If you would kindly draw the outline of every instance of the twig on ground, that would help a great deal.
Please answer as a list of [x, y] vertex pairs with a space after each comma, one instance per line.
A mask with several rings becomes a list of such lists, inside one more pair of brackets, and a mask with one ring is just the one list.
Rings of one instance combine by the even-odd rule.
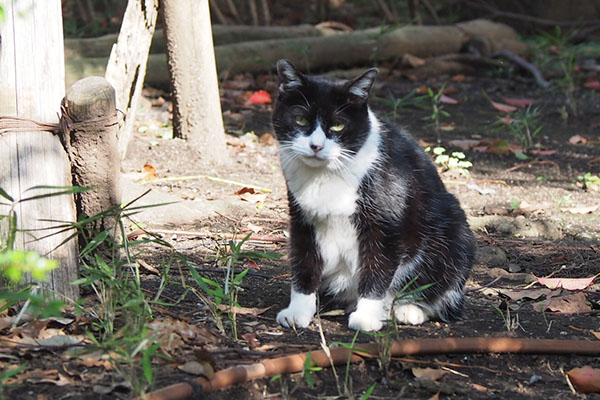
[[195, 175], [191, 176], [181, 176], [161, 178], [140, 181], [141, 184], [146, 184], [162, 182], [179, 181], [205, 179], [216, 182], [229, 184], [258, 190], [266, 193], [270, 193], [271, 189], [266, 188], [259, 186], [251, 184], [244, 183], [222, 178], [212, 176], [204, 175]]
[[[234, 239], [240, 236], [226, 233], [195, 232], [191, 231], [165, 230], [159, 229], [137, 229], [127, 235], [127, 240], [133, 240], [140, 236], [140, 235], [147, 234], [154, 236], [167, 235], [185, 236], [199, 238], [215, 238]], [[263, 236], [252, 235], [248, 240], [248, 242], [259, 241], [259, 242], [282, 243], [286, 243], [288, 239], [281, 237], [261, 235]]]
[[533, 161], [520, 164], [505, 170], [505, 172], [512, 172], [518, 169], [526, 167], [537, 164], [549, 164], [555, 166], [556, 168], [560, 168], [559, 167], [555, 162], [547, 160], [536, 160], [538, 161]]
[[502, 49], [492, 55], [492, 57], [502, 57], [507, 59], [518, 65], [532, 74], [536, 82], [540, 87], [544, 88], [548, 88], [551, 84], [546, 80], [545, 80], [540, 71], [534, 64], [528, 62], [518, 55], [506, 49]]

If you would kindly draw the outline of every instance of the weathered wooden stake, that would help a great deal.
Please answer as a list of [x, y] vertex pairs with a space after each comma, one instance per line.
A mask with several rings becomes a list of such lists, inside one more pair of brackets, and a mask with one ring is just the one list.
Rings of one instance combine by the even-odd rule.
[[156, 24], [158, 12], [158, 0], [129, 0], [123, 19], [117, 43], [113, 45], [109, 60], [107, 65], [105, 78], [113, 85], [116, 91], [117, 106], [124, 116], [124, 121], [120, 131], [119, 148], [121, 158], [125, 157], [127, 147], [134, 125], [138, 102], [142, 91], [150, 47]]
[[[64, 124], [63, 141], [70, 158], [74, 185], [84, 187], [95, 187], [92, 191], [81, 193], [75, 196], [78, 215], [94, 216], [106, 211], [120, 204], [121, 200], [120, 173], [120, 161], [117, 136], [119, 130], [115, 99], [115, 90], [107, 80], [101, 77], [89, 77], [77, 81], [68, 91], [63, 103], [63, 112]], [[91, 227], [97, 232], [114, 227], [115, 218], [106, 217], [93, 222]]]
[[[60, 103], [64, 95], [64, 66], [61, 0], [20, 0], [16, 1], [2, 1], [5, 19], [0, 25], [0, 115], [22, 117], [48, 123], [57, 123]], [[57, 248], [72, 232], [58, 233], [52, 227], [65, 221], [75, 221], [75, 207], [72, 195], [62, 195], [21, 202], [15, 208], [18, 218], [19, 233], [16, 244], [17, 248], [32, 250], [59, 261], [61, 267], [51, 272], [50, 280], [43, 285], [61, 299], [76, 299], [79, 295], [78, 287], [70, 284], [78, 278], [77, 240], [69, 241]], [[27, 190], [35, 186], [71, 186], [71, 175], [67, 157], [58, 137], [49, 132], [14, 132], [0, 135], [0, 186], [16, 200], [56, 191], [45, 189]], [[0, 214], [5, 214], [8, 208], [0, 206]]]

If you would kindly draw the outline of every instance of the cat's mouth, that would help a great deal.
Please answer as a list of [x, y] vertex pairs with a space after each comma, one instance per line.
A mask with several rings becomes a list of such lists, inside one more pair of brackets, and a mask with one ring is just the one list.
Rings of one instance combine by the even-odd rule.
[[323, 167], [328, 165], [330, 161], [330, 160], [320, 157], [316, 154], [312, 154], [314, 155], [303, 155], [300, 157], [303, 162], [307, 165], [311, 167]]

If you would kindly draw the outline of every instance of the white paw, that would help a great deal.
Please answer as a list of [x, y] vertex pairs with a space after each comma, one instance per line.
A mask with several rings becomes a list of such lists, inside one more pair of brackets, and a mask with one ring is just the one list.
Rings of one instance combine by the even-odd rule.
[[348, 324], [351, 329], [366, 331], [377, 331], [381, 329], [386, 318], [386, 313], [383, 300], [363, 299], [358, 300], [356, 311], [352, 312], [349, 317], [349, 322]]
[[311, 294], [307, 295], [296, 292], [292, 289], [290, 305], [278, 313], [276, 320], [280, 324], [285, 327], [292, 328], [307, 328], [316, 312], [316, 294]]
[[399, 323], [415, 325], [419, 325], [427, 321], [428, 317], [424, 310], [420, 307], [414, 304], [403, 304], [395, 307], [395, 314], [396, 318]]

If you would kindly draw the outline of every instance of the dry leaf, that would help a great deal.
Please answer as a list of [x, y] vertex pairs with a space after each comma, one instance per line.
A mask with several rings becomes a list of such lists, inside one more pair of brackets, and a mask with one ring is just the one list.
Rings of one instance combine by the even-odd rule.
[[147, 180], [157, 179], [158, 178], [155, 167], [148, 163], [146, 163], [143, 168], [144, 178]]
[[591, 311], [591, 306], [587, 304], [587, 300], [586, 295], [582, 292], [574, 294], [560, 297], [555, 297], [533, 304], [533, 308], [535, 311], [542, 312], [548, 310], [564, 314], [573, 314], [587, 312]]
[[148, 264], [148, 263], [141, 259], [139, 259], [137, 260], [138, 264], [151, 273], [156, 275], [160, 276], [160, 272], [154, 267]]
[[517, 110], [517, 107], [506, 104], [495, 102], [491, 100], [490, 101], [491, 105], [497, 110], [501, 112], [513, 112]]
[[534, 103], [534, 99], [522, 98], [509, 98], [503, 97], [503, 101], [507, 104], [511, 106], [520, 107], [526, 107]]
[[482, 385], [476, 384], [477, 383], [472, 383], [472, 387], [476, 390], [482, 392], [489, 392], [492, 391], [488, 388]]
[[600, 369], [596, 369], [589, 366], [585, 366], [580, 368], [575, 368], [567, 372], [567, 376], [568, 376], [572, 384], [576, 387], [579, 392], [584, 393], [596, 393], [600, 392]]
[[569, 207], [561, 208], [562, 211], [566, 211], [571, 213], [574, 214], [589, 214], [593, 213], [598, 210], [599, 206], [595, 205], [596, 206], [583, 206]]
[[442, 94], [439, 99], [441, 103], [446, 104], [458, 104], [459, 102], [459, 101], [444, 94]]
[[274, 137], [271, 133], [263, 133], [259, 138], [259, 143], [263, 145], [267, 145], [270, 146], [275, 144], [276, 142], [275, 138]]
[[252, 349], [254, 349], [260, 346], [261, 344], [259, 340], [254, 334], [250, 333], [246, 333], [241, 336], [247, 342], [249, 347]]
[[223, 311], [230, 311], [234, 312], [239, 315], [252, 315], [256, 316], [262, 314], [267, 311], [271, 307], [261, 308], [236, 307], [235, 306], [230, 308], [230, 307], [224, 304], [223, 304], [219, 306], [219, 309]]
[[183, 321], [174, 319], [167, 317], [156, 319], [148, 324], [148, 328], [159, 334], [157, 339], [166, 350], [174, 349], [183, 345], [182, 341], [198, 343], [211, 343], [216, 341], [217, 337], [206, 328], [198, 325], [191, 325]]
[[415, 56], [411, 54], [405, 53], [402, 57], [402, 65], [407, 66], [414, 68], [422, 66], [427, 62], [425, 60], [419, 57]]
[[457, 147], [463, 150], [470, 150], [482, 144], [482, 140], [470, 139], [465, 139], [461, 140], [453, 140], [449, 141], [449, 145]]
[[449, 373], [448, 371], [439, 369], [429, 368], [423, 368], [413, 367], [412, 372], [415, 377], [419, 379], [427, 379], [435, 381], [439, 380], [440, 378]]
[[469, 80], [466, 76], [461, 74], [459, 74], [452, 76], [451, 79], [454, 82], [465, 82]]
[[564, 289], [573, 291], [576, 290], [582, 290], [586, 288], [591, 285], [594, 280], [598, 275], [588, 278], [552, 278], [536, 277], [534, 276], [538, 281], [541, 284], [551, 289], [563, 288]]
[[569, 138], [569, 143], [574, 144], [585, 144], [588, 142], [587, 138], [584, 137], [578, 134], [575, 135]]
[[545, 288], [540, 289], [529, 289], [519, 290], [501, 289], [497, 289], [498, 292], [510, 298], [511, 300], [516, 301], [526, 298], [536, 300], [542, 296], [546, 296], [552, 292], [552, 290]]
[[557, 150], [542, 150], [534, 149], [536, 150], [531, 150], [530, 153], [535, 155], [542, 156], [548, 156], [557, 153]]
[[203, 376], [210, 379], [214, 376], [214, 370], [211, 364], [207, 362], [201, 362], [193, 360], [187, 362], [184, 364], [177, 367], [180, 370], [192, 375], [199, 376]]

